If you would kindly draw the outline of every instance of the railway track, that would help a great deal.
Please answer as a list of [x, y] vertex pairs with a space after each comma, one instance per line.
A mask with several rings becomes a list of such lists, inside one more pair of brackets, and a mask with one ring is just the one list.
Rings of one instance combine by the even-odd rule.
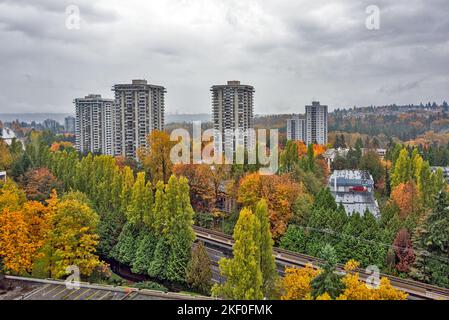
[[[449, 289], [439, 287], [431, 285], [408, 279], [404, 279], [386, 274], [380, 274], [380, 277], [385, 277], [389, 279], [391, 284], [396, 288], [408, 293], [410, 299], [429, 300], [449, 300]], [[282, 275], [283, 271], [280, 267], [290, 266], [303, 267], [308, 263], [317, 268], [323, 260], [311, 256], [294, 252], [279, 248], [273, 248], [273, 252], [275, 256], [278, 266], [278, 270]], [[226, 234], [200, 227], [194, 225], [194, 230], [198, 239], [202, 241], [207, 245], [211, 245], [223, 248], [227, 253], [232, 252], [232, 248], [234, 241], [232, 237]], [[354, 271], [359, 273], [361, 279], [365, 280], [372, 275], [363, 269], [359, 268]], [[342, 264], [338, 264], [338, 271], [344, 272]]]

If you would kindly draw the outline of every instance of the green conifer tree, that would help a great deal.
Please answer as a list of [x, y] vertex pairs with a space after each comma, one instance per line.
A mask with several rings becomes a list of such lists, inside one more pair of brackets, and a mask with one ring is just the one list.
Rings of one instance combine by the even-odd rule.
[[271, 235], [267, 204], [265, 200], [260, 200], [257, 204], [255, 211], [256, 218], [258, 219], [260, 227], [259, 234], [260, 263], [260, 267], [262, 274], [262, 281], [264, 296], [268, 298], [272, 296], [277, 275], [275, 259], [273, 255], [273, 246], [274, 242]]
[[327, 244], [320, 253], [320, 258], [324, 260], [324, 263], [322, 267], [322, 272], [315, 278], [311, 282], [312, 292], [312, 296], [315, 298], [325, 293], [329, 293], [330, 297], [334, 299], [339, 296], [343, 289], [343, 284], [341, 281], [341, 276], [336, 273], [336, 266], [338, 262], [337, 256], [335, 250], [331, 245]]
[[258, 244], [255, 238], [256, 230], [260, 228], [258, 220], [249, 208], [244, 208], [240, 213], [237, 223], [234, 230], [234, 237], [235, 243], [233, 249], [233, 259], [222, 258], [219, 262], [220, 273], [227, 279], [224, 283], [219, 285], [215, 284], [212, 290], [213, 295], [223, 297], [229, 299], [254, 300], [259, 300], [263, 298], [262, 277], [262, 273], [260, 269], [260, 262], [258, 261], [259, 251]]

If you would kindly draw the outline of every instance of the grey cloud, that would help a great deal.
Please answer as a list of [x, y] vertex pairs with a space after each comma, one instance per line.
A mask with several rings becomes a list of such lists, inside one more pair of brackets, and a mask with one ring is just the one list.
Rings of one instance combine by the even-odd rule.
[[[111, 87], [114, 83], [128, 81], [134, 78], [146, 78], [151, 82], [167, 86], [167, 111], [210, 112], [210, 86], [231, 79], [238, 79], [256, 87], [256, 113], [301, 112], [313, 96], [332, 107], [393, 103], [413, 103], [427, 99], [441, 101], [448, 98], [449, 44], [449, 2], [445, 0], [357, 0], [228, 0], [174, 0], [158, 1], [136, 0], [71, 0], [0, 0], [0, 41], [5, 44], [0, 49], [0, 60], [8, 62], [0, 64], [0, 77], [1, 93], [0, 112], [15, 111], [73, 111], [72, 99], [94, 91], [112, 97]], [[65, 25], [65, 8], [70, 4], [78, 5], [81, 11], [82, 23], [80, 30], [66, 30]], [[372, 4], [379, 5], [381, 22], [380, 30], [370, 31], [365, 28], [365, 8]]]
[[424, 80], [415, 80], [417, 81], [413, 81], [401, 84], [391, 86], [383, 86], [377, 91], [380, 93], [385, 93], [390, 95], [400, 93], [407, 92], [411, 90], [416, 89], [420, 86], [423, 81]]

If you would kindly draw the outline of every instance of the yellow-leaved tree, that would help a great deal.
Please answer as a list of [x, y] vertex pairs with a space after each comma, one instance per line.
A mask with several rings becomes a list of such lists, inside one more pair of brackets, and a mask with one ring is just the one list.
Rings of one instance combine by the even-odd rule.
[[56, 203], [54, 215], [51, 222], [51, 228], [46, 242], [43, 248], [44, 257], [39, 264], [42, 272], [47, 273], [50, 277], [57, 278], [61, 278], [67, 274], [67, 267], [73, 265], [78, 267], [81, 275], [89, 276], [93, 272], [95, 268], [101, 265], [99, 258], [96, 254], [96, 247], [99, 241], [99, 237], [96, 230], [99, 219], [98, 215], [87, 205], [76, 200], [68, 199]]
[[312, 291], [311, 282], [314, 278], [320, 274], [320, 270], [314, 269], [312, 265], [308, 264], [303, 268], [285, 268], [285, 275], [281, 281], [282, 291], [281, 300], [313, 300], [311, 293]]
[[382, 277], [377, 287], [371, 288], [363, 281], [361, 281], [358, 273], [353, 271], [357, 268], [359, 264], [353, 260], [350, 260], [345, 266], [346, 275], [341, 279], [345, 286], [344, 290], [337, 300], [405, 300], [408, 295], [401, 291], [394, 288], [386, 277]]
[[[378, 287], [369, 287], [365, 282], [360, 279], [359, 273], [354, 271], [360, 264], [352, 259], [345, 264], [345, 275], [341, 280], [344, 286], [341, 294], [335, 300], [406, 300], [407, 294], [393, 287], [387, 278], [381, 277]], [[303, 268], [286, 268], [285, 275], [281, 280], [281, 300], [313, 300], [311, 282], [322, 272], [321, 269], [314, 269], [312, 265], [308, 264]], [[316, 297], [316, 300], [331, 300], [331, 296], [326, 292]]]

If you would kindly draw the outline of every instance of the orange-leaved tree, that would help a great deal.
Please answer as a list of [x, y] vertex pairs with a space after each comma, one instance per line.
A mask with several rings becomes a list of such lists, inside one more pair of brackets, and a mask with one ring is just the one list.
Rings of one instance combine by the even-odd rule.
[[391, 193], [391, 200], [399, 207], [400, 213], [401, 218], [405, 218], [411, 214], [418, 212], [421, 208], [420, 195], [416, 184], [411, 180], [406, 183], [401, 183], [394, 188]]
[[154, 185], [160, 180], [167, 184], [172, 172], [173, 165], [170, 159], [170, 152], [174, 142], [170, 141], [170, 137], [166, 132], [162, 131], [154, 130], [147, 137], [147, 146], [140, 147], [137, 153], [139, 158], [150, 177]]
[[238, 194], [238, 202], [245, 206], [254, 208], [258, 201], [262, 199], [266, 199], [268, 206], [272, 237], [277, 238], [285, 232], [287, 225], [292, 217], [294, 203], [299, 194], [304, 192], [302, 185], [293, 181], [288, 174], [280, 175], [261, 175], [258, 173], [252, 173], [241, 179]]
[[195, 212], [210, 212], [215, 208], [216, 194], [214, 180], [214, 173], [210, 166], [205, 164], [178, 164], [173, 167], [174, 174], [179, 177], [183, 176], [187, 178], [189, 183], [191, 204]]

